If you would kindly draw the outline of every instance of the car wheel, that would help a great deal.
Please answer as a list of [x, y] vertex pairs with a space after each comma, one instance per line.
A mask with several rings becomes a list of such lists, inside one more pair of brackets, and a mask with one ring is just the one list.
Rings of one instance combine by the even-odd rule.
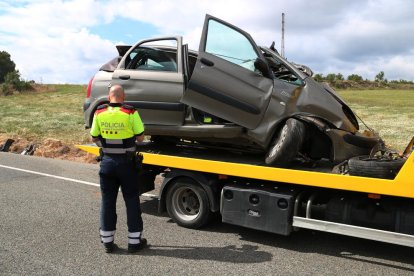
[[184, 227], [196, 229], [201, 227], [209, 221], [211, 214], [209, 201], [206, 193], [204, 189], [194, 183], [191, 179], [181, 178], [172, 183], [167, 193], [166, 204], [167, 211], [170, 217], [179, 225]]
[[372, 158], [368, 156], [358, 156], [349, 159], [348, 163], [350, 175], [359, 176], [378, 178], [390, 179], [394, 179], [397, 174], [405, 162], [407, 160], [402, 158], [392, 160]]
[[281, 167], [288, 167], [293, 160], [297, 155], [301, 148], [305, 137], [306, 128], [304, 123], [296, 119], [290, 118], [286, 122], [280, 130], [275, 136], [269, 149], [265, 156], [265, 161], [266, 165]]

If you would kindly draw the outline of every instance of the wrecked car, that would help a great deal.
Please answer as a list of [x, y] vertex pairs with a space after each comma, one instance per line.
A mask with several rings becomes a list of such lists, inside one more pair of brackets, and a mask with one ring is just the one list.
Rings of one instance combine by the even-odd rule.
[[207, 147], [223, 148], [263, 154], [263, 162], [268, 165], [286, 167], [299, 155], [313, 160], [328, 159], [335, 163], [339, 163], [351, 157], [368, 154], [379, 139], [374, 133], [360, 132], [356, 116], [347, 104], [327, 85], [316, 82], [311, 76], [311, 70], [305, 66], [291, 63], [279, 55], [273, 46], [269, 47], [258, 46], [247, 32], [216, 17], [206, 15], [198, 52], [190, 51], [180, 36], [146, 39], [133, 46], [118, 47], [119, 56], [104, 65], [90, 81], [84, 106], [84, 117], [87, 128], [91, 125], [94, 112], [98, 106], [107, 102], [108, 86], [115, 84], [123, 85], [126, 93], [126, 103], [137, 108], [145, 125], [146, 135], [150, 135], [153, 141], [173, 142], [186, 141]]

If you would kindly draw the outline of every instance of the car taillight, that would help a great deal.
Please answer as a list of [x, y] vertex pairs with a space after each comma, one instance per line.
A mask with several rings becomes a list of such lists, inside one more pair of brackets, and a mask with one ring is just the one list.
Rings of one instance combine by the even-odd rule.
[[87, 88], [86, 94], [86, 98], [89, 98], [91, 93], [91, 88], [94, 77], [92, 77], [89, 82]]

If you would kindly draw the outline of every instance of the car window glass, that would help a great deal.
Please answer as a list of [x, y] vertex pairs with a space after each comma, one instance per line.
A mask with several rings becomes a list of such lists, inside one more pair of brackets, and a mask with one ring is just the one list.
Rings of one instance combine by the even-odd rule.
[[135, 48], [126, 58], [125, 63], [125, 68], [128, 68], [129, 64], [133, 59], [136, 55], [139, 50], [139, 48]]
[[208, 32], [206, 41], [205, 52], [212, 54], [233, 63], [241, 66], [251, 71], [255, 71], [254, 63], [258, 55], [250, 41], [241, 33], [229, 27], [211, 19], [208, 24]]
[[177, 72], [177, 64], [176, 59], [177, 46], [171, 46], [171, 41], [167, 40], [168, 41], [158, 41], [149, 43], [145, 43], [141, 44], [130, 53], [129, 54], [125, 61], [125, 68], [130, 69], [152, 71], [160, 71]]

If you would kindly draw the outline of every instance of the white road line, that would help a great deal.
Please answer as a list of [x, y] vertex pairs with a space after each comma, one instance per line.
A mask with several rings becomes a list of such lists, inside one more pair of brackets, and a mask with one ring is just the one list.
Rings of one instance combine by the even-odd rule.
[[[49, 177], [57, 179], [69, 181], [81, 184], [93, 186], [98, 187], [100, 187], [100, 185], [95, 183], [79, 180], [65, 177], [53, 175], [51, 174], [43, 173], [35, 171], [18, 168], [9, 166], [1, 165], [0, 166], [2, 168], [4, 168], [13, 170], [20, 171], [33, 174], [38, 175]], [[157, 197], [156, 195], [148, 193], [145, 193], [141, 195], [143, 196], [150, 197]]]
[[29, 170], [21, 169], [19, 168], [2, 165], [0, 165], [0, 167], [9, 169], [14, 170], [25, 172], [38, 175], [54, 178], [64, 180], [82, 184], [94, 186], [99, 187], [100, 185], [95, 183], [79, 180], [70, 178], [53, 175], [45, 173], [38, 172]]

